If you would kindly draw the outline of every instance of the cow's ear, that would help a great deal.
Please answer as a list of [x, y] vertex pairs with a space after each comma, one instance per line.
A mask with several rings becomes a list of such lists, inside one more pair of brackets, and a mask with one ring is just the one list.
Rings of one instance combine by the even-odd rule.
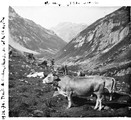
[[57, 91], [55, 91], [53, 95], [53, 97], [58, 96], [60, 93]]

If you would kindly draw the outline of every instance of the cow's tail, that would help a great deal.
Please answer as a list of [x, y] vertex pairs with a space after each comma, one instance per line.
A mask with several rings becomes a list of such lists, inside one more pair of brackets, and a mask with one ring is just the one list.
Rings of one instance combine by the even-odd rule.
[[112, 79], [112, 85], [111, 92], [114, 93], [115, 92], [116, 82], [116, 81], [113, 77]]

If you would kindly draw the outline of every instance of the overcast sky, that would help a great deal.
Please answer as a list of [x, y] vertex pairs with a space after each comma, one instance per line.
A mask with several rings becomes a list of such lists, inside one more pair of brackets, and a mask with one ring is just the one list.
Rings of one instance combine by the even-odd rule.
[[49, 7], [37, 6], [36, 7], [30, 6], [12, 6], [17, 13], [22, 17], [32, 20], [36, 23], [42, 25], [44, 27], [49, 29], [50, 28], [55, 26], [59, 23], [64, 22], [81, 23], [87, 23], [85, 24], [89, 25], [94, 22], [98, 19], [105, 16], [106, 15], [120, 8], [120, 6], [118, 7], [88, 7], [90, 6], [80, 7], [73, 6], [71, 7], [59, 7], [47, 6]]

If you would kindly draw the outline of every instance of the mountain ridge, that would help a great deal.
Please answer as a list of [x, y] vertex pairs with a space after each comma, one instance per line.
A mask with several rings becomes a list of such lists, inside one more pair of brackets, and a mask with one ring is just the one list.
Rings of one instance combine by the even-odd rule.
[[[64, 46], [65, 46], [66, 42], [64, 41], [59, 37], [52, 31], [45, 28], [38, 24], [37, 24], [33, 21], [26, 18], [24, 18], [18, 15], [12, 7], [9, 7], [9, 29], [10, 33], [9, 33], [13, 40], [21, 45], [26, 48], [37, 52], [41, 53], [42, 56], [47, 56], [47, 54], [51, 54], [48, 56], [52, 56], [54, 54]], [[54, 52], [52, 55], [51, 51], [55, 51]]]
[[56, 26], [51, 28], [51, 30], [53, 30], [57, 35], [58, 33], [58, 37], [59, 36], [64, 40], [67, 42], [69, 42], [69, 41], [73, 39], [71, 38], [73, 38], [80, 32], [87, 27], [87, 25], [83, 23], [78, 23], [66, 22], [62, 22], [56, 25]]
[[[130, 39], [131, 37], [129, 33], [130, 33], [130, 7], [123, 7], [109, 14], [104, 17], [99, 19], [95, 22], [82, 31], [67, 44], [62, 50], [58, 52], [56, 56], [56, 60], [57, 60], [59, 64], [60, 62], [65, 64], [72, 65], [80, 65], [84, 70], [88, 69], [92, 70], [99, 69], [100, 65], [102, 68], [104, 65], [108, 65], [110, 63], [114, 61], [115, 63], [115, 59], [123, 59], [121, 58], [120, 58], [119, 54], [126, 54], [126, 50], [129, 51], [130, 51], [130, 46], [131, 42]], [[114, 58], [112, 57], [110, 56], [114, 56]]]

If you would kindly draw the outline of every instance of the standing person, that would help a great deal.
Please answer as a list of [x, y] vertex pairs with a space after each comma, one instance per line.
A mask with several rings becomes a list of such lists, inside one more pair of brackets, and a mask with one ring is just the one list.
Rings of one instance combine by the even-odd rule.
[[55, 62], [53, 58], [51, 61], [51, 65], [54, 66]]
[[66, 64], [64, 67], [65, 71], [65, 75], [68, 75], [68, 69]]
[[51, 61], [51, 67], [54, 72], [54, 67], [55, 61], [53, 58]]

